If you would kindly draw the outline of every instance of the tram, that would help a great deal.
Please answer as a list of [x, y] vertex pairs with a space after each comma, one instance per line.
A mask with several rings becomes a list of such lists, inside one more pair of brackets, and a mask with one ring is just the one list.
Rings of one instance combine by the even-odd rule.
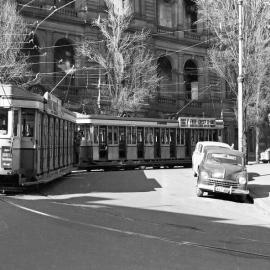
[[76, 124], [75, 113], [69, 111], [62, 107], [59, 99], [48, 93], [43, 96], [26, 91], [18, 87], [11, 85], [0, 85], [0, 156], [1, 160], [0, 165], [0, 191], [4, 192], [15, 190], [31, 185], [35, 185], [48, 182], [68, 173], [72, 171], [74, 160], [73, 162], [74, 147], [73, 147], [75, 127]]
[[165, 119], [117, 117], [101, 115], [90, 115], [76, 114], [76, 120], [78, 131], [81, 135], [78, 167], [89, 170], [96, 169], [103, 169], [105, 170], [119, 167], [122, 168], [150, 167], [157, 168], [163, 166], [171, 168], [175, 166], [179, 166], [190, 167], [193, 162], [191, 157], [197, 141], [201, 140], [206, 141], [215, 141], [222, 140], [223, 121], [212, 118], [181, 117], [176, 120]]

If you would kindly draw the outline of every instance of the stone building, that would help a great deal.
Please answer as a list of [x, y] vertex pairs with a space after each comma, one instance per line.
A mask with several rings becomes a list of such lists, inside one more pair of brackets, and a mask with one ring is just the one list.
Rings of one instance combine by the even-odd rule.
[[[237, 145], [237, 136], [235, 119], [233, 109], [234, 99], [226, 89], [226, 85], [208, 68], [206, 53], [207, 47], [207, 25], [197, 24], [198, 16], [196, 7], [193, 0], [129, 0], [133, 2], [134, 18], [130, 28], [134, 30], [144, 28], [150, 29], [152, 36], [150, 44], [154, 51], [159, 67], [159, 71], [163, 78], [158, 88], [156, 97], [150, 101], [148, 106], [144, 110], [144, 115], [150, 117], [166, 117], [174, 115], [223, 118], [225, 124], [224, 141]], [[94, 65], [89, 65], [85, 59], [77, 57], [75, 53], [76, 46], [86, 37], [94, 41], [100, 40], [100, 36], [97, 30], [91, 26], [90, 22], [100, 14], [105, 14], [105, 5], [104, 0], [17, 0], [20, 5], [19, 8], [33, 29], [29, 37], [30, 43], [24, 48], [30, 52], [34, 72], [38, 73], [41, 80], [39, 85], [32, 87], [32, 91], [52, 91], [61, 98], [69, 108], [80, 111], [87, 111], [97, 104], [99, 69]], [[75, 73], [65, 72], [73, 67], [77, 67]]]

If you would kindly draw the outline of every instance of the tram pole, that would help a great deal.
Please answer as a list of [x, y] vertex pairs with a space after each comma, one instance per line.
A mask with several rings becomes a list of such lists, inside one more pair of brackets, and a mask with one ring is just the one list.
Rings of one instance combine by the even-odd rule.
[[239, 18], [239, 38], [238, 36], [239, 44], [239, 60], [238, 67], [239, 65], [238, 85], [238, 149], [239, 151], [243, 152], [243, 65], [242, 61], [243, 55], [243, 43], [242, 24], [243, 4], [243, 0], [238, 0]]

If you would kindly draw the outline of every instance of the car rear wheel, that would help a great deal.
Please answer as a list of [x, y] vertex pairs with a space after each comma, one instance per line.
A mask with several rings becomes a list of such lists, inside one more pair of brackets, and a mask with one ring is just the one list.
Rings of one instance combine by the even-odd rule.
[[196, 193], [197, 197], [203, 197], [203, 190], [197, 187], [196, 189]]

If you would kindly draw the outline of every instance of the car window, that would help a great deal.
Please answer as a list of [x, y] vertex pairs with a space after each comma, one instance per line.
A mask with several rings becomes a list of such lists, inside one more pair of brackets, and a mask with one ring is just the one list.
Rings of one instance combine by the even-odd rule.
[[235, 155], [231, 154], [223, 153], [210, 153], [207, 155], [206, 162], [211, 163], [219, 163], [235, 165], [242, 166], [243, 164], [243, 158], [240, 156]]

